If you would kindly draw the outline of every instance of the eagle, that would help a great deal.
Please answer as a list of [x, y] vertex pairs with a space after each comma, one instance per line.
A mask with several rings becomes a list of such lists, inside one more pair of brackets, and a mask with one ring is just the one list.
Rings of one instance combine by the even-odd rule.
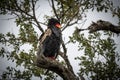
[[39, 46], [39, 50], [37, 54], [39, 55], [43, 54], [45, 57], [55, 60], [58, 54], [60, 47], [60, 46], [62, 42], [61, 28], [61, 24], [60, 23], [57, 19], [53, 18], [52, 18], [48, 20], [48, 23], [47, 28], [43, 34], [41, 35], [39, 40], [40, 42]]

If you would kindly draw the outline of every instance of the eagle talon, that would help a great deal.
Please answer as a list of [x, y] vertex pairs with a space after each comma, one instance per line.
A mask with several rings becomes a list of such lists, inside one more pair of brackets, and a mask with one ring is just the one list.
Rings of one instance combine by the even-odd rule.
[[55, 60], [55, 57], [46, 57], [49, 58], [51, 60]]

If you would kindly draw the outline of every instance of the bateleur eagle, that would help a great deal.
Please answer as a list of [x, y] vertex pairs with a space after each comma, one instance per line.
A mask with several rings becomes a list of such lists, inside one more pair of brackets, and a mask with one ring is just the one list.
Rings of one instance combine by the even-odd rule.
[[38, 54], [42, 54], [46, 57], [48, 57], [52, 59], [55, 59], [57, 57], [60, 47], [60, 45], [62, 41], [62, 37], [60, 28], [61, 28], [60, 22], [56, 19], [54, 18], [52, 18], [48, 20], [48, 27], [45, 32], [41, 35], [40, 40], [40, 47], [39, 45], [40, 49], [38, 52]]

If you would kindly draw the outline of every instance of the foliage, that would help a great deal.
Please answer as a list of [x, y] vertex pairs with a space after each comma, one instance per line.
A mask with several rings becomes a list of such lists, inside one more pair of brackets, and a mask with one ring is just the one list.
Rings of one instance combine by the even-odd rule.
[[[80, 71], [79, 69], [80, 73], [79, 74], [85, 75], [90, 77], [93, 80], [101, 79], [104, 80], [108, 79], [109, 80], [109, 79], [114, 80], [118, 80], [116, 79], [120, 78], [120, 71], [119, 64], [116, 63], [120, 62], [119, 58], [120, 54], [116, 51], [116, 47], [117, 47], [114, 41], [114, 39], [112, 39], [112, 33], [104, 32], [106, 33], [103, 38], [103, 36], [100, 32], [96, 32], [92, 34], [89, 34], [86, 38], [82, 33], [80, 34], [75, 31], [72, 37], [70, 37], [70, 39], [72, 43], [74, 42], [78, 42], [79, 44], [78, 49], [79, 51], [83, 50], [84, 55], [79, 57], [79, 56], [76, 58], [74, 59], [80, 60], [79, 67], [80, 65]], [[81, 52], [80, 54], [82, 54]]]
[[[40, 3], [40, 0], [1, 0], [0, 3], [0, 14], [3, 15], [14, 15], [15, 17], [15, 22], [17, 27], [19, 27], [19, 34], [17, 35], [10, 32], [6, 34], [4, 34], [0, 33], [0, 47], [1, 45], [0, 52], [0, 57], [9, 59], [7, 60], [9, 61], [13, 61], [11, 62], [16, 63], [16, 67], [12, 67], [8, 66], [5, 72], [1, 75], [2, 79], [7, 79], [11, 78], [16, 79], [23, 79], [27, 80], [31, 79], [32, 76], [41, 77], [41, 75], [44, 75], [44, 69], [38, 68], [35, 64], [36, 55], [38, 40], [38, 34], [35, 30], [35, 28], [40, 29], [38, 30], [42, 33], [44, 32], [43, 27], [40, 26], [47, 23], [38, 21], [36, 14], [36, 8], [38, 9], [39, 6], [35, 4]], [[106, 39], [102, 39], [101, 36], [102, 33], [97, 32], [93, 34], [89, 34], [87, 39], [85, 36], [84, 38], [84, 34], [79, 34], [75, 32], [70, 38], [70, 41], [74, 43], [74, 42], [78, 42], [79, 44], [78, 49], [79, 47], [79, 51], [84, 50], [85, 55], [80, 57], [79, 56], [75, 59], [80, 60], [80, 65], [79, 63], [80, 68], [80, 72], [79, 74], [85, 75], [89, 77], [89, 76], [93, 79], [104, 79], [108, 78], [112, 79], [116, 79], [118, 78], [120, 74], [120, 70], [116, 62], [117, 58], [119, 61], [118, 53], [116, 50], [116, 45], [114, 41], [108, 33]], [[98, 12], [103, 11], [107, 12], [110, 11], [113, 13], [113, 16], [118, 16], [116, 17], [120, 18], [120, 9], [118, 6], [117, 8], [113, 6], [113, 2], [109, 0], [58, 0], [52, 1], [54, 0], [48, 0], [48, 2], [52, 5], [51, 7], [54, 14], [51, 16], [59, 19], [63, 25], [63, 30], [67, 29], [70, 25], [70, 27], [75, 24], [76, 24], [81, 21], [82, 23], [82, 19], [87, 15], [85, 14], [90, 8], [92, 11], [97, 10]], [[46, 76], [45, 77], [46, 80], [50, 80], [54, 78], [56, 79], [57, 75], [51, 72]], [[23, 45], [30, 45], [30, 50], [26, 51], [25, 52], [26, 46], [25, 49], [21, 50], [21, 46], [25, 46]], [[21, 70], [17, 67], [20, 67], [23, 66], [23, 70]], [[101, 59], [105, 59], [102, 62]], [[113, 76], [112, 78], [109, 76]]]

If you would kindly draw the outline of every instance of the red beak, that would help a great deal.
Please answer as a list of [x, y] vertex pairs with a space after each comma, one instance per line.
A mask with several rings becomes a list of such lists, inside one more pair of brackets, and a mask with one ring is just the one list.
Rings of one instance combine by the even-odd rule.
[[57, 23], [55, 26], [58, 28], [61, 28], [61, 25]]

